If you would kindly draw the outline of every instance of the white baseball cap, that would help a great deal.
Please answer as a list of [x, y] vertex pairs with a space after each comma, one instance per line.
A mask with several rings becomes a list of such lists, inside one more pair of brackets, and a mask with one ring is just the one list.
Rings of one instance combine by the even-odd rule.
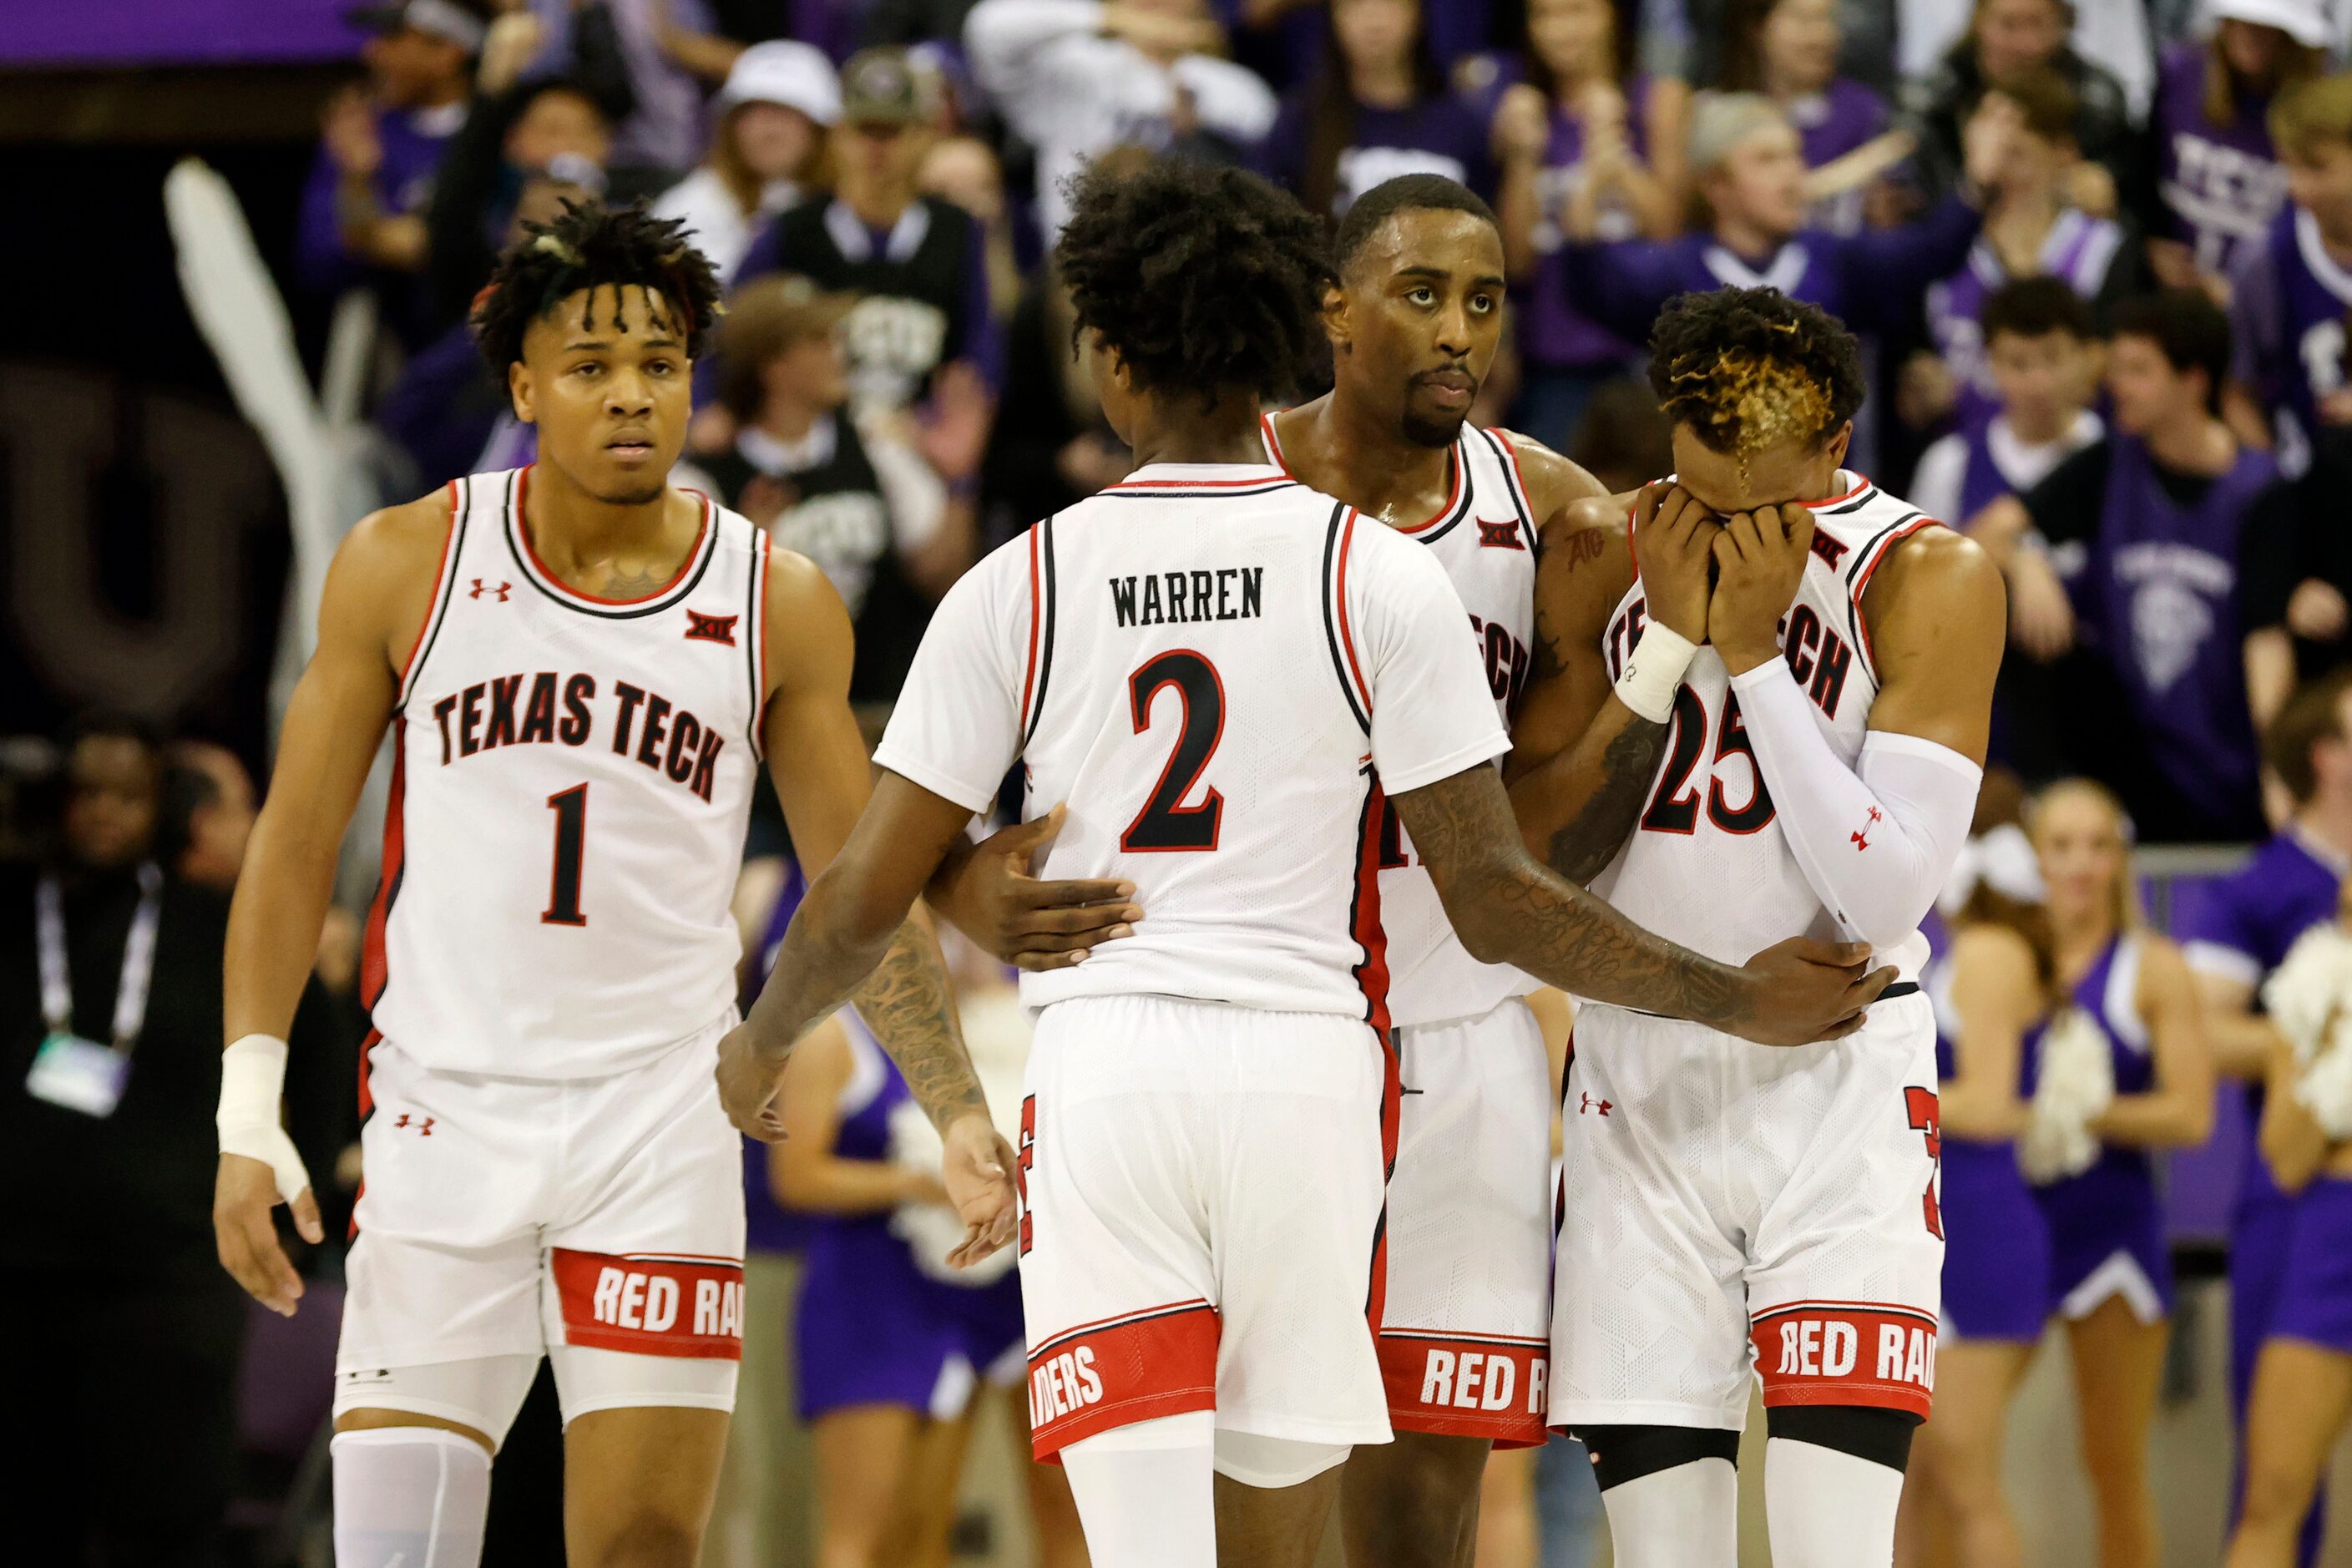
[[838, 77], [828, 57], [814, 47], [798, 41], [776, 40], [751, 46], [739, 57], [717, 99], [717, 107], [722, 111], [748, 102], [772, 103], [799, 110], [820, 125], [831, 126], [841, 117], [841, 92]]
[[2215, 20], [2231, 19], [2276, 28], [2306, 47], [2325, 47], [2330, 43], [2329, 27], [2323, 0], [2210, 0], [2210, 10]]

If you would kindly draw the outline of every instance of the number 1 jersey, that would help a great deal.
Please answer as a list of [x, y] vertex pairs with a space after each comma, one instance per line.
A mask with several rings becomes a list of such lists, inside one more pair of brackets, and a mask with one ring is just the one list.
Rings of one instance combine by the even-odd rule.
[[377, 1032], [432, 1069], [538, 1079], [583, 1079], [630, 1069], [725, 1017], [733, 1006], [740, 940], [730, 910], [758, 764], [756, 731], [764, 695], [765, 535], [747, 520], [704, 500], [700, 535], [669, 584], [638, 600], [604, 601], [563, 585], [540, 563], [522, 522], [528, 468], [454, 481], [452, 522], [433, 606], [403, 676], [394, 717], [394, 761], [381, 884], [367, 926], [362, 990]]
[[1022, 978], [1032, 1007], [1082, 995], [1160, 994], [1273, 1010], [1346, 1014], [1387, 1028], [1385, 948], [1379, 911], [1380, 816], [1386, 792], [1406, 793], [1491, 761], [1508, 746], [1459, 597], [1428, 550], [1265, 466], [1155, 464], [1038, 525], [992, 554], [952, 589], [932, 620], [876, 762], [961, 806], [984, 811], [1013, 761], [1024, 761], [1025, 817], [1066, 801], [1069, 816], [1034, 870], [1041, 878], [1121, 878], [1134, 882], [1144, 915], [1133, 936], [1097, 947], [1077, 966]]

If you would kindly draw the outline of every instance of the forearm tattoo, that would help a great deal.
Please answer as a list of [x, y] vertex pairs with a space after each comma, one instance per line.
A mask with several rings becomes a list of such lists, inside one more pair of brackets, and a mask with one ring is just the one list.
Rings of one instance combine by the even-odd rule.
[[1491, 770], [1481, 767], [1398, 797], [1396, 805], [1417, 850], [1437, 878], [1449, 915], [1487, 959], [1514, 964], [1550, 984], [1591, 999], [1729, 1028], [1742, 1021], [1748, 999], [1735, 971], [1644, 931], [1580, 888], [1560, 879], [1527, 854], [1516, 830], [1507, 795]]
[[1580, 886], [1606, 867], [1633, 829], [1665, 750], [1672, 726], [1632, 715], [1626, 727], [1607, 742], [1598, 764], [1598, 780], [1569, 821], [1552, 834], [1547, 847], [1549, 866], [1561, 876]]
[[911, 920], [900, 927], [885, 955], [852, 999], [861, 1017], [896, 1065], [914, 1098], [936, 1125], [943, 1127], [953, 1115], [975, 1108], [985, 1110], [984, 1097], [960, 1032], [956, 1007], [935, 940]]

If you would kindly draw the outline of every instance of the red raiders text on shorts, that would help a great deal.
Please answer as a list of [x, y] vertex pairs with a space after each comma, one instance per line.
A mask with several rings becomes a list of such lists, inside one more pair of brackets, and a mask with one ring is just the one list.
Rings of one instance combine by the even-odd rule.
[[601, 1255], [556, 1247], [551, 1257], [568, 1344], [645, 1354], [740, 1360], [743, 1319], [742, 1269], [739, 1261], [658, 1255]]

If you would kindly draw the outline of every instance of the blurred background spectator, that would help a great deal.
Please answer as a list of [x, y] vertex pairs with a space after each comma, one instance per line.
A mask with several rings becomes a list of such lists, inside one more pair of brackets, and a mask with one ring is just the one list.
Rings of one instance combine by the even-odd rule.
[[[357, 8], [165, 8], [110, 34], [98, 7], [39, 7], [0, 49], [22, 226], [46, 238], [21, 287], [45, 302], [0, 361], [0, 503], [13, 526], [0, 742], [0, 906], [14, 905], [19, 1089], [41, 1047], [34, 889], [53, 872], [65, 903], [77, 1032], [103, 1039], [146, 859], [163, 880], [157, 996], [118, 1110], [100, 1119], [15, 1090], [4, 1128], [26, 1185], [62, 1168], [93, 1174], [0, 1243], [20, 1314], [62, 1278], [105, 1299], [76, 1333], [168, 1318], [142, 1369], [189, 1386], [191, 1458], [133, 1509], [76, 1517], [142, 1537], [137, 1560], [201, 1561], [218, 1515], [299, 1555], [305, 1405], [233, 1380], [240, 1343], [268, 1367], [309, 1354], [217, 1292], [201, 1209], [171, 1173], [206, 1140], [209, 1058], [188, 1025], [205, 911], [233, 881], [285, 676], [304, 652], [318, 561], [365, 510], [534, 453], [463, 321], [498, 249], [573, 199], [646, 197], [685, 223], [733, 286], [681, 472], [825, 569], [857, 623], [860, 719], [882, 721], [933, 604], [979, 552], [1125, 475], [1131, 459], [1100, 416], [1048, 258], [1069, 175], [1090, 163], [1177, 155], [1261, 168], [1334, 221], [1369, 186], [1406, 169], [1447, 173], [1490, 199], [1504, 234], [1513, 314], [1479, 416], [1502, 417], [1626, 491], [1673, 465], [1641, 363], [1653, 314], [1675, 291], [1764, 281], [1828, 306], [1864, 333], [1869, 389], [1852, 463], [1990, 550], [2008, 577], [2011, 626], [1991, 746], [2003, 800], [2072, 773], [2095, 778], [2124, 803], [2156, 926], [2178, 925], [2240, 848], [2326, 787], [2263, 771], [2255, 739], [2295, 684], [2351, 665], [2352, 0], [393, 0]], [[866, 1458], [814, 1465], [794, 1411], [825, 1405], [787, 1346], [816, 1325], [794, 1283], [806, 1220], [783, 1214], [763, 1152], [745, 1165], [763, 1237], [744, 1413], [713, 1561], [799, 1564], [854, 1536], [882, 1561], [1061, 1561], [1074, 1552], [982, 1374], [961, 1408], [897, 1395], [833, 1428], [889, 1429]], [[362, 908], [375, 857], [355, 835], [310, 1002], [289, 1105], [333, 1235], [360, 1174], [350, 1152]], [[2243, 1118], [2223, 1116], [2213, 1149], [2163, 1157], [2183, 1300], [2164, 1409], [2201, 1412], [2212, 1300], [2247, 1163]], [[1495, 1471], [1479, 1568], [1585, 1563], [1596, 1531], [1585, 1461], [1566, 1444]], [[223, 254], [147, 195], [190, 148], [223, 174], [251, 233], [238, 313], [194, 326], [172, 268]], [[541, 1561], [562, 1438], [541, 1398], [501, 1457], [495, 1562]], [[118, 710], [73, 745], [86, 806], [151, 800], [131, 861], [72, 847], [56, 735], [75, 712]], [[2158, 1491], [2176, 1561], [2215, 1561], [2227, 1486], [2216, 1428], [2168, 1472], [2219, 1479]], [[755, 815], [738, 911], [752, 942], [792, 900], [789, 844], [772, 803]], [[2019, 1504], [2032, 1561], [2091, 1561], [2087, 1508]], [[159, 1466], [94, 1426], [46, 1460], [37, 1483], [77, 1497], [71, 1463]], [[802, 1151], [848, 1164], [867, 1074], [811, 1095], [837, 1125]], [[133, 1373], [47, 1358], [37, 1371], [53, 1405], [131, 1400], [86, 1380]], [[335, 494], [315, 508], [288, 447], [326, 456]], [[219, 368], [260, 343], [283, 362], [271, 386]], [[334, 1240], [304, 1265], [331, 1300]], [[2036, 1468], [2035, 1487], [2081, 1485], [2061, 1464]], [[2172, 1515], [2201, 1497], [2194, 1542]]]

